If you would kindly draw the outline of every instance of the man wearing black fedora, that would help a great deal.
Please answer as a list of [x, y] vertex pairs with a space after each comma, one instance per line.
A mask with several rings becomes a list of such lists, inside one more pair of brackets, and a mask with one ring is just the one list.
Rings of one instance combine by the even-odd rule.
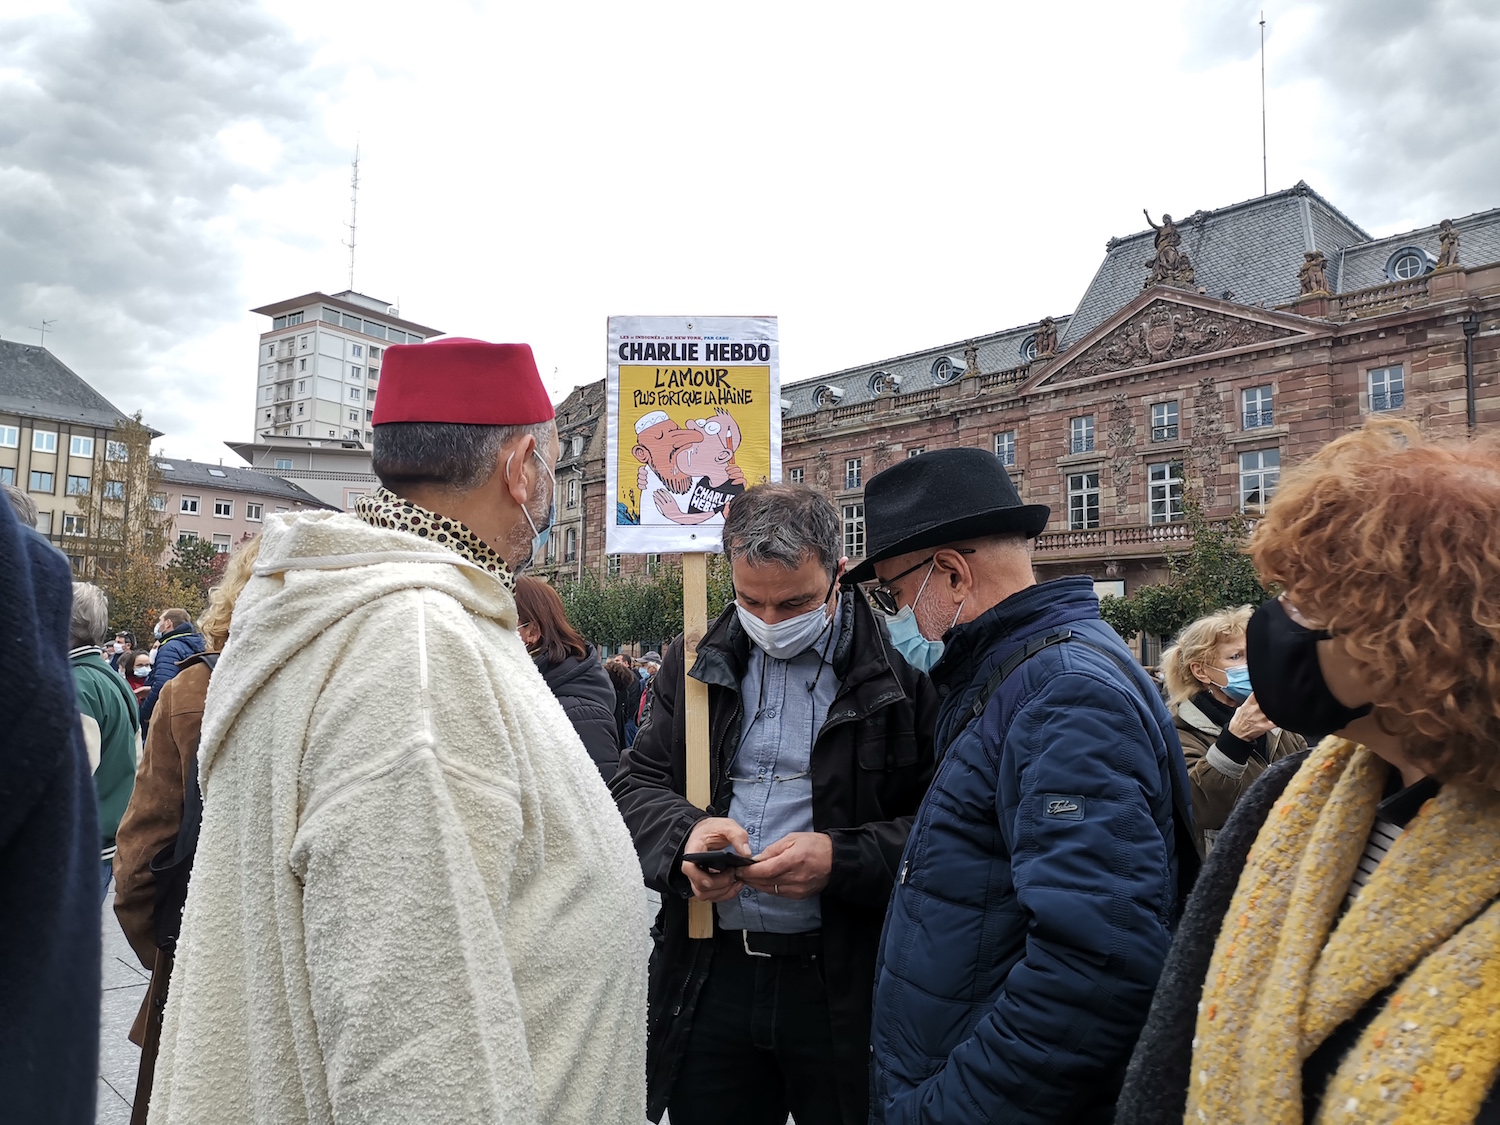
[[892, 640], [911, 664], [929, 669], [942, 701], [934, 746], [941, 762], [903, 851], [877, 965], [872, 1033], [872, 1116], [891, 1125], [928, 1121], [1107, 1122], [1196, 866], [1185, 767], [1172, 722], [1144, 670], [1100, 617], [1091, 579], [1082, 576], [1037, 584], [1027, 543], [1044, 529], [1051, 509], [1022, 502], [998, 458], [973, 448], [937, 451], [900, 463], [870, 480], [865, 497], [869, 553], [846, 581], [872, 584], [869, 597], [887, 616]]

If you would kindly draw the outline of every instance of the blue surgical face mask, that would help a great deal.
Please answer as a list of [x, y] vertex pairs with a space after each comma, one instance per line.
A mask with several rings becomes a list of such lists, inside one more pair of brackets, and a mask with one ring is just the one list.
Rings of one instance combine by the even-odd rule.
[[1242, 703], [1252, 694], [1253, 690], [1247, 665], [1240, 665], [1216, 670], [1222, 671], [1226, 676], [1226, 684], [1221, 686], [1226, 695], [1238, 702]]
[[550, 484], [549, 492], [553, 497], [549, 506], [548, 513], [543, 524], [539, 528], [523, 505], [523, 514], [533, 532], [531, 552], [526, 561], [517, 569], [523, 571], [533, 565], [534, 560], [548, 542], [556, 513], [555, 488], [555, 475], [534, 447], [533, 454], [549, 477]]
[[[944, 642], [940, 640], [930, 640], [922, 634], [916, 620], [914, 607], [920, 599], [935, 566], [935, 561], [930, 567], [916, 596], [894, 616], [887, 618], [887, 626], [893, 644], [910, 666], [924, 673], [929, 672], [940, 660], [944, 650]], [[955, 625], [963, 607], [962, 601], [953, 619]]]

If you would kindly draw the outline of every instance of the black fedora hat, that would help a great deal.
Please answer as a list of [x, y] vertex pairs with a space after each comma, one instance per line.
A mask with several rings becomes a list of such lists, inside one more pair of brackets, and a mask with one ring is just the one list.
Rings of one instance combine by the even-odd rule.
[[1049, 505], [1023, 504], [999, 457], [978, 448], [942, 449], [910, 458], [870, 478], [864, 497], [868, 551], [864, 560], [844, 577], [846, 585], [874, 580], [874, 563], [926, 548], [994, 535], [1015, 534], [1034, 539], [1045, 527], [1051, 512]]

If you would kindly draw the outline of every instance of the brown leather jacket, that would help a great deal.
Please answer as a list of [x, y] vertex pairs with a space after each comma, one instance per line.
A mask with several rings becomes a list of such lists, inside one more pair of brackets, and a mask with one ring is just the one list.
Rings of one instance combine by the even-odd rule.
[[[144, 966], [153, 968], [157, 949], [152, 918], [155, 879], [150, 869], [150, 860], [172, 841], [179, 828], [183, 811], [185, 778], [199, 746], [202, 719], [211, 668], [195, 656], [183, 664], [180, 672], [163, 687], [150, 725], [132, 796], [117, 832], [114, 868], [116, 893], [114, 909], [127, 940]], [[144, 1027], [145, 1003], [130, 1033], [131, 1041], [139, 1043]]]
[[1196, 838], [1200, 855], [1207, 855], [1237, 801], [1265, 771], [1268, 765], [1307, 748], [1301, 736], [1276, 728], [1266, 735], [1266, 757], [1264, 761], [1253, 756], [1244, 764], [1236, 763], [1215, 745], [1223, 729], [1205, 714], [1191, 699], [1176, 709], [1174, 720], [1188, 769]]

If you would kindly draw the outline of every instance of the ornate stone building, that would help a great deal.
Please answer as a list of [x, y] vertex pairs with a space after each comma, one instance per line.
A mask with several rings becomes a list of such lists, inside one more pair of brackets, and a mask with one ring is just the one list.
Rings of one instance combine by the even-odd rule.
[[[1026, 500], [1051, 504], [1052, 520], [1035, 547], [1041, 576], [1088, 572], [1106, 590], [1123, 593], [1163, 577], [1167, 554], [1184, 543], [1183, 499], [1196, 494], [1210, 519], [1257, 510], [1278, 484], [1281, 471], [1375, 413], [1390, 412], [1447, 437], [1500, 429], [1500, 209], [1374, 240], [1305, 184], [1291, 189], [1112, 239], [1097, 274], [1071, 314], [783, 386], [783, 476], [824, 490], [844, 517], [846, 551], [857, 559], [864, 551], [863, 487], [870, 477], [897, 459], [948, 446], [982, 446], [1004, 459]], [[577, 548], [567, 569], [629, 574], [644, 560], [606, 560], [601, 535], [604, 477], [603, 382], [575, 390], [558, 408], [565, 449], [559, 469], [559, 524], [566, 549], [567, 481], [577, 479]]]

